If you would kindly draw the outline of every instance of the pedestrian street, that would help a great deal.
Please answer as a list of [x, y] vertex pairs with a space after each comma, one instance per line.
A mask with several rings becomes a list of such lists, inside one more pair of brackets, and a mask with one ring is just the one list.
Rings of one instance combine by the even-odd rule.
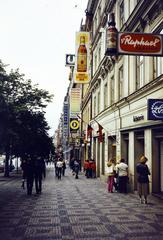
[[159, 240], [163, 239], [163, 201], [150, 195], [148, 200], [149, 204], [140, 204], [138, 196], [135, 194], [108, 193], [106, 183], [99, 179], [86, 179], [83, 173], [79, 173], [79, 179], [75, 179], [70, 170], [66, 169], [65, 176], [59, 181], [54, 175], [54, 169], [52, 166], [47, 169], [47, 176], [43, 183], [42, 195], [36, 194], [34, 188], [32, 196], [28, 196], [25, 191], [21, 187], [21, 177], [12, 177], [8, 180], [0, 177], [0, 239], [5, 240], [118, 240], [122, 239], [127, 240]]

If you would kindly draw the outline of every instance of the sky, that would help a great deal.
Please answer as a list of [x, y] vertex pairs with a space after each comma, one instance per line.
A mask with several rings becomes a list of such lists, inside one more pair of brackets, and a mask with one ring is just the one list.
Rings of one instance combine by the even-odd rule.
[[19, 68], [19, 72], [25, 74], [25, 79], [31, 79], [33, 84], [38, 84], [41, 89], [47, 90], [52, 94], [54, 94], [53, 102], [49, 104], [46, 110], [46, 119], [51, 129], [48, 134], [53, 135], [58, 126], [60, 117], [62, 110], [64, 97], [66, 94], [69, 83], [68, 77], [69, 73], [69, 67], [65, 67], [65, 54], [75, 54], [75, 33], [80, 30], [80, 26], [81, 20], [85, 18], [85, 10], [87, 7], [88, 0], [0, 0], [0, 7], [1, 11], [0, 16], [0, 58], [4, 64], [9, 64], [6, 70], [8, 71]]

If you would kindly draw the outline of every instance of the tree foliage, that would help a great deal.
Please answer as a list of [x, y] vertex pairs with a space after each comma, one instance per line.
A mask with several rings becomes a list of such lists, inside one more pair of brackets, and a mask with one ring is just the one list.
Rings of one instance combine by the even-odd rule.
[[[45, 113], [44, 109], [46, 108], [47, 104], [51, 102], [53, 95], [50, 95], [48, 91], [39, 88], [37, 84], [33, 85], [31, 80], [27, 80], [24, 78], [24, 74], [20, 74], [18, 69], [7, 74], [5, 68], [6, 67], [0, 60], [0, 151], [6, 154], [6, 169], [8, 168], [8, 164], [10, 156], [22, 157], [25, 153], [32, 154], [37, 154], [43, 156], [47, 156], [53, 149], [52, 139], [49, 137], [48, 133], [49, 127], [45, 119]], [[8, 176], [8, 171], [7, 169], [5, 175]]]

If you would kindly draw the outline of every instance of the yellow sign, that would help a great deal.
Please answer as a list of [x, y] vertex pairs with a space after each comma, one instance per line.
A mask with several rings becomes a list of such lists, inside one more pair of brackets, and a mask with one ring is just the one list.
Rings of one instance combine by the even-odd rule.
[[79, 121], [75, 119], [74, 119], [72, 120], [71, 120], [70, 124], [70, 128], [73, 130], [77, 130], [79, 127]]
[[74, 82], [77, 83], [82, 84], [87, 83], [90, 81], [89, 70], [89, 62], [90, 58], [89, 45], [90, 39], [89, 32], [85, 32], [81, 31], [76, 33], [76, 49], [75, 53], [76, 57], [75, 65], [74, 78]]

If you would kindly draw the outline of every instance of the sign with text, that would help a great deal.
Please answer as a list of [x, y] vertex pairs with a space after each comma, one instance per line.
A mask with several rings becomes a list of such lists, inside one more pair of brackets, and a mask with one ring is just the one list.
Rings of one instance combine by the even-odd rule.
[[72, 88], [70, 92], [70, 117], [76, 117], [77, 114], [80, 113], [81, 96], [81, 89], [79, 88]]
[[163, 120], [163, 99], [148, 99], [148, 120]]
[[163, 56], [163, 35], [159, 34], [137, 33], [119, 32], [118, 35], [118, 54], [132, 55], [136, 55], [155, 56]]

